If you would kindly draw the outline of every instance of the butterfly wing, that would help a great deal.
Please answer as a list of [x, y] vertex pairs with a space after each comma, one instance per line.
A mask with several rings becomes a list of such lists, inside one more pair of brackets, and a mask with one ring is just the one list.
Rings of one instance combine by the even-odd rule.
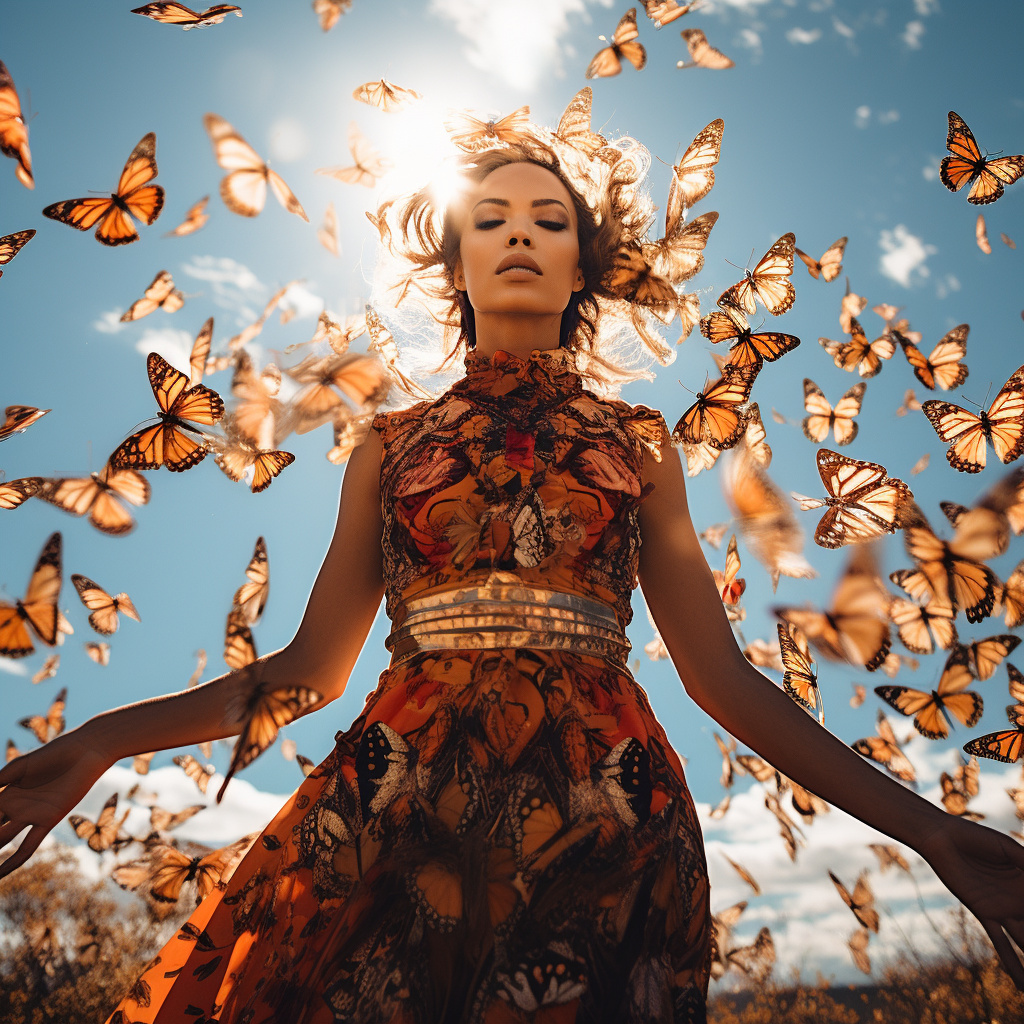
[[[158, 217], [164, 203], [164, 193], [162, 187], [148, 184], [158, 173], [155, 157], [156, 135], [151, 132], [143, 137], [129, 156], [118, 183], [117, 195], [125, 204], [133, 215], [148, 225], [153, 223]], [[97, 231], [97, 237], [104, 241]]]
[[136, 300], [120, 318], [120, 322], [130, 322], [146, 316], [162, 306], [175, 291], [172, 274], [165, 270], [161, 270], [156, 276], [150, 286], [145, 290], [143, 298]]
[[156, 353], [150, 353], [147, 362], [147, 368], [152, 388], [161, 412], [181, 419], [212, 426], [222, 417], [224, 410], [223, 401], [217, 393], [201, 384], [189, 388], [189, 377], [174, 368]]
[[275, 171], [267, 169], [267, 181], [276, 198], [287, 211], [298, 216], [308, 223], [309, 219], [297, 198], [287, 184]]
[[724, 130], [724, 120], [716, 119], [699, 132], [673, 169], [666, 209], [666, 236], [671, 235], [678, 225], [685, 210], [694, 205], [708, 194], [714, 185], [715, 177], [713, 169], [719, 159]]
[[818, 385], [809, 378], [805, 378], [803, 383], [805, 411], [809, 414], [802, 422], [803, 431], [807, 439], [819, 444], [826, 439], [833, 420], [833, 408]]
[[694, 28], [682, 30], [681, 35], [685, 42], [694, 64], [691, 66], [698, 66], [710, 69], [727, 69], [734, 66], [734, 62], [720, 51], [709, 44], [702, 30]]
[[980, 151], [972, 132], [965, 122], [951, 110], [948, 114], [948, 126], [946, 146], [951, 155], [943, 158], [940, 164], [940, 180], [951, 191], [957, 192], [974, 177], [983, 161]]
[[43, 478], [29, 477], [6, 481], [0, 481], [0, 510], [12, 510], [20, 506], [30, 497], [36, 494], [46, 482]]
[[72, 574], [71, 580], [86, 608], [90, 610], [89, 621], [95, 631], [103, 635], [113, 634], [119, 626], [117, 604], [106, 591], [90, 579], [80, 574]]
[[251, 493], [259, 493], [269, 487], [273, 480], [280, 472], [294, 461], [295, 457], [292, 453], [278, 450], [259, 451], [253, 462], [254, 471], [251, 486]]
[[757, 372], [755, 367], [729, 367], [727, 372], [698, 395], [698, 401], [685, 412], [673, 430], [673, 439], [692, 444], [706, 443], [719, 450], [724, 450], [734, 446], [745, 426], [742, 407], [748, 400]]
[[246, 623], [252, 625], [258, 622], [262, 614], [269, 595], [269, 559], [265, 540], [261, 535], [256, 542], [254, 552], [245, 571], [247, 581], [236, 592], [233, 599], [233, 604], [241, 613]]
[[209, 196], [205, 196], [187, 210], [184, 220], [166, 235], [171, 236], [184, 236], [192, 234], [202, 228], [209, 221], [209, 215], [205, 212], [209, 201]]
[[817, 718], [820, 724], [824, 724], [824, 713], [817, 681], [816, 673], [808, 656], [797, 646], [784, 623], [779, 623], [777, 627], [782, 660], [784, 668], [783, 679], [783, 687], [787, 694]]
[[[951, 390], [960, 386], [968, 376], [968, 367], [960, 361], [965, 357], [969, 325], [963, 324], [950, 330], [936, 345], [928, 357], [927, 362], [933, 382], [932, 387], [937, 387], [943, 390]], [[918, 378], [927, 388], [928, 384], [918, 373]]]
[[15, 173], [20, 182], [30, 189], [34, 189], [34, 180], [32, 174], [30, 149], [28, 143], [28, 131], [22, 113], [20, 103], [13, 80], [6, 66], [0, 60], [0, 151], [5, 155], [18, 161]]
[[607, 46], [598, 51], [586, 69], [585, 78], [590, 79], [615, 76], [621, 72], [622, 65], [615, 47]]
[[202, 120], [212, 143], [216, 160], [221, 167], [231, 172], [223, 178], [220, 184], [220, 193], [223, 201], [230, 211], [242, 216], [253, 217], [258, 215], [264, 207], [266, 196], [268, 169], [264, 161], [228, 121], [213, 113], [207, 113]]
[[1015, 461], [1024, 451], [1024, 367], [1020, 367], [1010, 378], [997, 395], [988, 411], [989, 437], [994, 451], [1004, 464]]
[[999, 731], [981, 736], [968, 742], [963, 748], [966, 753], [980, 757], [984, 757], [1007, 763], [1012, 763], [1020, 759], [1024, 750], [1024, 729], [1017, 729]]
[[703, 252], [711, 231], [719, 216], [717, 212], [710, 212], [702, 215], [678, 227], [673, 234], [650, 246], [649, 264], [654, 272], [674, 284], [680, 284], [692, 277], [702, 269], [704, 262]]
[[979, 205], [995, 202], [1002, 196], [1005, 184], [1011, 184], [1018, 180], [1024, 172], [1024, 155], [1013, 155], [983, 160], [977, 177], [968, 194], [968, 202]]
[[115, 207], [111, 197], [92, 196], [84, 198], [63, 201], [46, 206], [42, 212], [44, 216], [83, 231], [89, 230]]
[[978, 473], [986, 466], [986, 440], [981, 418], [953, 403], [935, 400], [930, 400], [922, 403], [922, 409], [941, 440], [948, 445], [946, 456], [948, 462], [955, 469], [962, 472]]
[[818, 264], [822, 278], [827, 282], [834, 280], [842, 270], [842, 261], [848, 239], [844, 236], [836, 241], [826, 250]]
[[846, 391], [834, 408], [834, 417], [833, 430], [837, 446], [846, 446], [856, 438], [858, 431], [858, 424], [853, 420], [860, 412], [863, 398], [866, 388], [866, 383], [860, 382]]
[[[39, 639], [50, 647], [58, 642], [58, 604], [62, 579], [62, 549], [61, 534], [57, 532], [50, 536], [41, 553], [34, 569], [24, 598], [20, 607]], [[6, 653], [0, 648], [0, 654]]]
[[4, 266], [10, 263], [27, 242], [31, 240], [36, 233], [34, 229], [28, 229], [0, 237], [0, 266]]

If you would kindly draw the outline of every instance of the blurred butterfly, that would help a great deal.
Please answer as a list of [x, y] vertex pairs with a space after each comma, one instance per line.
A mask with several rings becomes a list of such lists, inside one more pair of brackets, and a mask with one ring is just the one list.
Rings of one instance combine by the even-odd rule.
[[921, 403], [917, 398], [913, 390], [908, 389], [905, 393], [902, 404], [897, 409], [895, 415], [898, 417], [904, 417], [908, 412], [917, 411], [921, 409]]
[[[612, 266], [605, 279], [606, 287], [616, 296], [647, 307], [668, 322], [674, 317], [677, 307], [678, 295], [669, 281], [655, 272], [643, 250], [632, 245], [625, 245], [614, 256]], [[647, 249], [653, 257], [657, 251], [657, 247]]]
[[365, 308], [365, 318], [366, 328], [370, 336], [369, 350], [380, 356], [384, 364], [386, 377], [391, 379], [404, 391], [419, 398], [430, 400], [431, 394], [404, 373], [399, 364], [400, 352], [394, 337], [371, 305], [367, 304]]
[[786, 812], [777, 796], [766, 793], [764, 802], [765, 806], [775, 817], [785, 846], [790, 859], [795, 862], [799, 846], [806, 846], [806, 838], [795, 821]]
[[587, 79], [615, 76], [621, 72], [623, 59], [627, 60], [638, 72], [645, 67], [647, 60], [646, 49], [637, 41], [639, 35], [635, 8], [630, 8], [621, 18], [608, 45], [596, 54], [586, 69], [585, 75]]
[[992, 445], [995, 454], [1005, 464], [1015, 461], [1024, 451], [1024, 365], [1014, 373], [1000, 390], [987, 411], [980, 408], [978, 415], [953, 403], [934, 400], [924, 402], [921, 407], [941, 440], [949, 445], [945, 456], [952, 467], [961, 472], [976, 473], [985, 468], [987, 456], [987, 443]]
[[308, 777], [315, 770], [316, 766], [312, 760], [300, 754], [296, 754], [296, 761], [302, 772], [304, 777]]
[[880, 921], [878, 913], [874, 908], [875, 897], [867, 879], [867, 872], [862, 872], [857, 879], [852, 894], [832, 871], [828, 873], [840, 896], [862, 926], [878, 934]]
[[702, 0], [694, 0], [681, 6], [674, 0], [642, 0], [647, 16], [654, 21], [658, 30], [701, 6]]
[[930, 463], [930, 453], [926, 452], [915, 462], [910, 471], [910, 476], [915, 476], [927, 469]]
[[5, 754], [5, 763], [9, 763], [17, 757], [21, 756], [21, 752], [10, 738], [7, 742]]
[[186, 31], [196, 27], [206, 27], [222, 23], [228, 14], [234, 13], [239, 17], [243, 17], [241, 7], [227, 4], [215, 4], [199, 14], [181, 3], [163, 0], [159, 2], [152, 2], [131, 11], [161, 23], [179, 25]]
[[791, 308], [795, 299], [795, 289], [789, 279], [793, 271], [795, 234], [789, 232], [778, 239], [752, 270], [744, 270], [744, 279], [726, 290], [718, 299], [718, 306], [733, 305], [741, 308], [750, 314], [756, 313], [758, 300], [773, 316], [781, 315]]
[[351, 8], [352, 0], [313, 0], [312, 6], [314, 11], [319, 19], [322, 30], [326, 32], [333, 28], [342, 14], [347, 12]]
[[19, 726], [32, 732], [40, 744], [45, 744], [63, 732], [66, 724], [64, 716], [68, 688], [64, 687], [56, 695], [45, 715], [32, 715], [18, 721]]
[[261, 536], [257, 538], [253, 555], [249, 562], [245, 572], [248, 581], [237, 590], [233, 599], [233, 607], [237, 609], [248, 624], [256, 624], [262, 615], [269, 593], [269, 563], [265, 539]]
[[155, 805], [150, 808], [150, 820], [151, 828], [160, 832], [171, 831], [190, 819], [206, 808], [207, 805], [192, 805], [178, 812], [171, 812]]
[[111, 455], [110, 464], [117, 469], [151, 470], [165, 465], [171, 472], [181, 472], [198, 465], [208, 453], [207, 442], [198, 440], [192, 435], [202, 433], [194, 424], [214, 425], [224, 414], [224, 403], [217, 393], [201, 384], [189, 388], [189, 377], [174, 368], [156, 353], [150, 353], [147, 360], [147, 370], [151, 386], [159, 407], [159, 422], [128, 437]]
[[969, 810], [969, 803], [980, 791], [980, 769], [976, 759], [973, 755], [966, 763], [961, 757], [960, 762], [952, 774], [943, 771], [939, 780], [942, 792], [941, 800], [947, 813], [973, 821], [981, 821], [986, 815]]
[[725, 534], [728, 531], [729, 523], [717, 523], [707, 529], [700, 534], [700, 538], [708, 543], [717, 550], [720, 546]]
[[382, 368], [378, 360], [362, 353], [349, 352], [344, 355], [308, 356], [297, 365], [285, 370], [289, 377], [304, 386], [291, 400], [290, 409], [296, 420], [295, 433], [306, 433], [330, 419], [338, 411], [344, 411], [345, 405], [342, 395], [357, 408], [378, 400], [384, 387]]
[[914, 725], [918, 732], [931, 740], [944, 739], [949, 735], [950, 712], [968, 728], [980, 721], [983, 709], [983, 701], [980, 695], [966, 689], [973, 681], [965, 657], [954, 651], [948, 658], [937, 686], [931, 693], [907, 687], [889, 685], [876, 687], [874, 692], [903, 715], [914, 716]]
[[936, 647], [946, 650], [950, 649], [957, 640], [954, 609], [948, 604], [934, 599], [924, 606], [895, 596], [887, 607], [890, 621], [896, 626], [900, 640], [907, 649], [917, 654], [931, 654]]
[[1021, 641], [1019, 637], [1008, 634], [992, 636], [966, 645], [956, 643], [952, 649], [958, 658], [965, 661], [972, 676], [979, 681], [988, 680], [1007, 656], [1014, 651]]
[[106, 667], [109, 663], [110, 659], [110, 645], [102, 642], [87, 642], [83, 645], [89, 658], [102, 667]]
[[340, 252], [340, 245], [337, 220], [334, 204], [330, 201], [325, 212], [323, 226], [317, 230], [317, 237], [323, 247], [337, 257]]
[[348, 144], [354, 163], [350, 166], [341, 166], [318, 168], [315, 173], [331, 177], [346, 183], [362, 185], [369, 188], [375, 187], [378, 180], [382, 177], [394, 166], [392, 161], [382, 155], [361, 132], [356, 122], [351, 121], [348, 128]]
[[653, 272], [673, 284], [681, 284], [700, 271], [704, 263], [703, 252], [712, 229], [719, 217], [718, 212], [708, 212], [688, 222], [677, 225], [672, 232], [660, 240], [645, 244], [642, 252]]
[[14, 173], [19, 181], [30, 190], [34, 188], [27, 127], [22, 114], [20, 102], [11, 76], [5, 65], [0, 60], [0, 151], [6, 156], [19, 161]]
[[255, 662], [258, 657], [251, 631], [241, 611], [233, 606], [227, 618], [225, 636], [224, 659], [229, 668], [237, 670]]
[[5, 408], [5, 420], [0, 425], [0, 441], [4, 441], [14, 434], [24, 432], [31, 425], [51, 411], [50, 409], [39, 409], [35, 407], [19, 405], [12, 405]]
[[917, 671], [920, 666], [920, 662], [917, 658], [913, 658], [894, 652], [890, 652], [880, 667], [882, 672], [889, 678], [895, 678], [905, 665], [909, 671]]
[[119, 794], [114, 793], [104, 804], [95, 823], [85, 816], [74, 814], [69, 816], [68, 820], [78, 837], [87, 841], [88, 847], [96, 852], [103, 852], [109, 849], [118, 850], [134, 841], [132, 837], [122, 831], [122, 827], [131, 810], [125, 810], [120, 819], [115, 819]]
[[848, 389], [833, 408], [818, 385], [806, 377], [803, 382], [805, 411], [810, 414], [802, 422], [803, 432], [808, 439], [817, 443], [825, 442], [831, 427], [837, 446], [844, 446], [852, 442], [857, 436], [858, 424], [853, 420], [860, 412], [867, 383], [861, 382]]
[[900, 529], [902, 511], [913, 498], [913, 494], [902, 480], [888, 477], [886, 469], [878, 464], [853, 459], [836, 452], [823, 448], [818, 450], [817, 463], [819, 474], [828, 492], [824, 498], [812, 498], [792, 492], [792, 496], [804, 511], [828, 506], [817, 527], [814, 539], [819, 546], [830, 548], [859, 543]]
[[719, 159], [724, 130], [724, 120], [716, 119], [699, 132], [677, 163], [673, 167], [666, 207], [665, 236], [671, 236], [678, 227], [686, 210], [694, 205], [708, 194], [714, 185], [715, 177], [713, 168]]
[[248, 217], [256, 217], [264, 208], [268, 184], [281, 205], [288, 211], [308, 222], [308, 218], [297, 198], [281, 177], [268, 166], [232, 126], [219, 115], [208, 113], [203, 116], [203, 123], [212, 143], [218, 165], [230, 172], [220, 182], [220, 194], [223, 202], [231, 212]]
[[850, 342], [842, 342], [823, 337], [819, 337], [819, 344], [832, 356], [836, 366], [848, 372], [857, 371], [861, 377], [870, 378], [878, 374], [881, 369], [881, 360], [889, 360], [895, 352], [895, 343], [888, 332], [869, 342], [862, 327], [856, 317], [851, 317], [849, 323], [851, 336]]
[[32, 654], [35, 649], [30, 636], [29, 627], [42, 642], [49, 646], [57, 645], [60, 630], [58, 605], [62, 579], [61, 534], [56, 531], [47, 541], [38, 559], [29, 582], [25, 597], [12, 604], [0, 600], [0, 657], [21, 658]]
[[169, 232], [165, 233], [165, 237], [175, 236], [179, 237], [189, 235], [201, 229], [209, 221], [209, 215], [205, 212], [209, 201], [209, 196], [205, 196], [188, 209], [182, 222]]
[[800, 344], [800, 339], [792, 335], [776, 332], [753, 333], [740, 307], [727, 303], [700, 320], [701, 333], [714, 344], [726, 341], [730, 343], [729, 364], [740, 367], [750, 365], [760, 367], [763, 361], [773, 362]]
[[[32, 239], [36, 233], [34, 229], [28, 229], [0, 237], [0, 267], [5, 266], [12, 261], [28, 241]], [[4, 271], [0, 270], [0, 278]]]
[[744, 446], [748, 452], [763, 468], [767, 468], [771, 465], [772, 457], [772, 451], [766, 440], [767, 436], [760, 413], [758, 403], [754, 402], [749, 405], [745, 418], [745, 427], [743, 439]]
[[867, 845], [878, 858], [880, 871], [884, 874], [890, 867], [895, 865], [909, 874], [911, 873], [910, 865], [897, 846], [889, 844], [872, 844]]
[[41, 667], [32, 677], [32, 683], [37, 684], [54, 677], [58, 670], [60, 663], [60, 655], [55, 654], [47, 657], [44, 663]]
[[747, 901], [741, 901], [712, 916], [712, 926], [714, 938], [715, 959], [712, 964], [711, 973], [712, 977], [716, 979], [721, 977], [728, 969], [727, 953], [731, 946], [731, 936], [732, 930], [738, 922], [742, 914], [748, 905]]
[[979, 560], [987, 560], [1005, 552], [1009, 545], [1010, 531], [1018, 535], [1024, 530], [1024, 468], [1019, 467], [1008, 472], [969, 509], [952, 502], [940, 502], [940, 506], [949, 521], [956, 529], [954, 544], [961, 552]]
[[97, 529], [110, 535], [119, 536], [132, 532], [136, 521], [122, 502], [137, 506], [148, 503], [151, 491], [148, 481], [134, 470], [114, 470], [108, 462], [101, 471], [86, 477], [42, 480], [36, 496], [75, 516], [88, 516], [90, 523]]
[[766, 926], [761, 928], [753, 943], [747, 946], [733, 948], [726, 956], [729, 965], [738, 969], [752, 978], [759, 984], [766, 982], [776, 961], [776, 952], [770, 929]]
[[1017, 628], [1024, 620], [1024, 559], [1017, 565], [1005, 581], [1000, 598], [1004, 613], [1004, 620], [1007, 628]]
[[90, 609], [89, 622], [94, 630], [103, 635], [110, 635], [117, 631], [119, 624], [118, 612], [122, 613], [136, 621], [141, 621], [137, 611], [128, 595], [122, 592], [112, 596], [90, 579], [80, 574], [72, 574], [71, 580], [86, 608]]
[[[987, 734], [970, 741], [962, 748], [970, 755], [984, 757], [1008, 763], [1021, 759], [1024, 748], [1024, 675], [1011, 664], [1007, 663], [1010, 693], [1016, 703], [1006, 707], [1006, 712], [1012, 729], [999, 731]], [[1021, 801], [1014, 795], [1020, 818]]]
[[0, 480], [0, 510], [12, 510], [20, 506], [30, 497], [37, 494], [45, 482], [42, 478], [34, 477], [28, 477], [5, 481]]
[[187, 776], [194, 781], [201, 792], [205, 795], [210, 780], [216, 771], [214, 765], [210, 764], [203, 765], [191, 755], [187, 754], [173, 757], [173, 763], [181, 767]]
[[[780, 791], [783, 785], [780, 775], [775, 768], [763, 759], [755, 755], [738, 755], [736, 759], [745, 772], [762, 784], [773, 783]], [[795, 643], [798, 635], [795, 630], [792, 634]], [[801, 648], [806, 653], [805, 644]]]
[[129, 322], [140, 319], [160, 308], [169, 313], [179, 310], [184, 304], [184, 294], [175, 287], [172, 276], [167, 270], [162, 270], [156, 276], [150, 286], [145, 290], [144, 297], [134, 302], [120, 318], [120, 322]]
[[952, 155], [943, 158], [940, 164], [939, 178], [950, 191], [957, 192], [965, 185], [972, 182], [968, 197], [968, 202], [979, 205], [995, 202], [1003, 195], [1004, 185], [1014, 184], [1024, 173], [1024, 155], [1018, 155], [989, 158], [983, 157], [969, 127], [955, 112], [949, 111], [948, 116], [948, 129], [946, 147]]
[[692, 62], [677, 61], [676, 68], [702, 67], [710, 69], [727, 69], [735, 66], [734, 61], [709, 44], [703, 31], [699, 29], [694, 28], [681, 30], [681, 35], [686, 44]]
[[829, 610], [819, 611], [812, 608], [772, 607], [772, 613], [789, 627], [796, 626], [805, 634], [816, 651], [827, 660], [847, 663], [874, 671], [882, 664], [891, 647], [890, 629], [885, 615], [887, 597], [878, 580], [876, 557], [871, 545], [860, 544], [853, 548], [838, 584], [833, 593]]
[[705, 443], [721, 451], [734, 446], [745, 429], [744, 410], [759, 369], [756, 365], [737, 367], [730, 365], [725, 367], [721, 378], [706, 385], [703, 391], [697, 394], [695, 403], [683, 414], [673, 429], [672, 440], [678, 443], [700, 444]]
[[[733, 759], [736, 749], [736, 740], [730, 736], [728, 744], [714, 731], [713, 736], [722, 756], [722, 774], [720, 778], [720, 784], [726, 789], [731, 788], [735, 781], [736, 769]], [[743, 774], [742, 768], [738, 774]]]
[[948, 332], [935, 346], [929, 356], [925, 357], [919, 348], [898, 331], [894, 330], [893, 335], [902, 347], [905, 355], [919, 381], [928, 389], [933, 390], [937, 387], [944, 390], [950, 390], [960, 386], [969, 374], [967, 366], [960, 361], [965, 357], [969, 325], [961, 324]]
[[850, 707], [856, 709], [863, 705], [866, 698], [866, 688], [861, 684], [855, 683], [851, 683], [853, 690], [853, 694], [850, 698], [849, 703]]
[[976, 242], [980, 250], [986, 254], [991, 254], [992, 250], [988, 236], [984, 214], [979, 213], [976, 222], [975, 228]]
[[207, 657], [205, 649], [200, 649], [194, 653], [197, 659], [197, 665], [189, 679], [186, 688], [191, 688], [197, 685], [200, 681], [207, 664]]
[[116, 246], [136, 242], [139, 238], [132, 216], [149, 226], [158, 218], [164, 203], [164, 191], [162, 187], [151, 183], [158, 173], [155, 157], [156, 135], [151, 132], [143, 137], [130, 155], [120, 177], [116, 192], [105, 197], [95, 196], [64, 201], [49, 205], [42, 212], [44, 216], [83, 231], [96, 227], [95, 238], [106, 246]]
[[841, 303], [839, 319], [841, 330], [848, 334], [852, 333], [852, 324], [855, 318], [866, 308], [868, 300], [852, 291], [847, 276], [845, 291]]
[[378, 81], [364, 83], [356, 88], [353, 93], [353, 97], [358, 101], [377, 107], [388, 113], [401, 111], [422, 98], [421, 94], [409, 89], [398, 86], [382, 78]]
[[240, 432], [234, 429], [234, 416], [230, 413], [224, 418], [225, 438], [211, 437], [211, 444], [215, 451], [215, 463], [228, 478], [236, 482], [246, 479], [252, 493], [259, 493], [265, 490], [281, 472], [294, 461], [295, 455], [285, 451], [261, 448], [251, 442]]
[[250, 694], [237, 698], [228, 710], [229, 719], [242, 724], [223, 783], [217, 795], [217, 803], [221, 802], [228, 784], [234, 774], [248, 766], [276, 741], [279, 730], [318, 705], [323, 699], [322, 694], [302, 686], [269, 687], [258, 684]]
[[746, 586], [746, 580], [736, 577], [741, 567], [735, 535], [732, 535], [727, 547], [725, 571], [713, 570], [713, 575], [723, 603], [728, 606], [737, 606]]
[[558, 139], [577, 150], [581, 151], [588, 156], [592, 156], [607, 144], [604, 137], [591, 129], [592, 97], [592, 88], [587, 86], [579, 90], [567, 106], [560, 118], [555, 134]]
[[783, 689], [798, 704], [817, 718], [820, 724], [824, 725], [824, 711], [817, 679], [817, 672], [810, 657], [797, 646], [785, 624], [779, 623], [777, 627], [783, 668]]
[[1006, 234], [1001, 232], [1000, 237], [1001, 241], [1009, 248], [1012, 250], [1016, 250], [1016, 243]]
[[499, 119], [487, 121], [476, 118], [466, 111], [449, 111], [443, 122], [451, 140], [458, 148], [471, 153], [498, 144], [521, 144], [530, 140], [529, 125], [529, 106], [522, 106], [511, 113]]
[[133, 755], [133, 770], [140, 775], [146, 775], [149, 771], [151, 762], [156, 752], [150, 752]]
[[342, 323], [335, 322], [327, 312], [321, 312], [314, 334], [308, 341], [292, 344], [284, 349], [284, 354], [290, 354], [301, 347], [317, 344], [326, 340], [333, 352], [338, 355], [346, 354], [352, 341], [366, 333], [366, 314], [345, 317]]
[[844, 236], [836, 241], [828, 248], [819, 261], [812, 258], [798, 248], [794, 248], [794, 252], [805, 264], [810, 275], [817, 280], [820, 276], [827, 282], [834, 280], [842, 270], [842, 260], [848, 238]]
[[237, 401], [231, 415], [231, 424], [233, 429], [262, 448], [272, 447], [277, 435], [277, 428], [282, 409], [277, 397], [281, 382], [281, 370], [272, 362], [257, 372], [248, 353], [243, 349], [239, 349], [235, 358], [235, 370], [231, 384], [233, 396]]
[[867, 975], [871, 975], [871, 964], [867, 951], [869, 943], [869, 930], [863, 927], [855, 930], [847, 940], [847, 947], [851, 953], [851, 957], [858, 970]]
[[776, 640], [774, 646], [761, 639], [756, 639], [747, 644], [743, 650], [743, 654], [749, 662], [757, 667], [766, 667], [780, 673], [783, 671], [780, 649]]

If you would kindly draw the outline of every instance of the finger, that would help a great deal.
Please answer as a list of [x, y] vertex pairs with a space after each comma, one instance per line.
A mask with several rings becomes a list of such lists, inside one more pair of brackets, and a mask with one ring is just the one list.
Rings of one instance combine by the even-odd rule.
[[14, 854], [0, 865], [0, 879], [4, 878], [23, 864], [33, 854], [47, 834], [49, 830], [46, 826], [35, 825], [30, 831]]
[[1024, 965], [1010, 943], [998, 921], [982, 920], [982, 924], [992, 943], [1005, 969], [1018, 989], [1024, 993]]
[[5, 822], [0, 828], [0, 849], [9, 843], [28, 826], [28, 822], [13, 820]]
[[1018, 951], [1024, 950], [1024, 921], [1016, 919], [1004, 922], [1003, 927], [1018, 948]]

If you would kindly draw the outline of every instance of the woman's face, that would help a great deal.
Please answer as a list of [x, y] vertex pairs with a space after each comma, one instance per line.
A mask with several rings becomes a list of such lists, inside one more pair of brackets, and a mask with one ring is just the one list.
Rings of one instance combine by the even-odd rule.
[[497, 168], [471, 189], [466, 199], [466, 211], [454, 281], [456, 288], [466, 292], [475, 312], [485, 314], [562, 314], [569, 302], [571, 293], [585, 287], [580, 265], [577, 218], [571, 195], [556, 174], [534, 163], [516, 162]]

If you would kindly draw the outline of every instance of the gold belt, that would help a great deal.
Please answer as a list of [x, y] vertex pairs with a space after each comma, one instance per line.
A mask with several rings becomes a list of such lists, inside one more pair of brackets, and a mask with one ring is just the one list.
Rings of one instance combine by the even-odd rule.
[[518, 584], [500, 583], [451, 589], [409, 600], [405, 604], [405, 616], [384, 642], [392, 654], [392, 667], [423, 651], [453, 649], [529, 648], [553, 649], [609, 658], [624, 666], [632, 646], [620, 627], [615, 609], [602, 602], [573, 594]]

